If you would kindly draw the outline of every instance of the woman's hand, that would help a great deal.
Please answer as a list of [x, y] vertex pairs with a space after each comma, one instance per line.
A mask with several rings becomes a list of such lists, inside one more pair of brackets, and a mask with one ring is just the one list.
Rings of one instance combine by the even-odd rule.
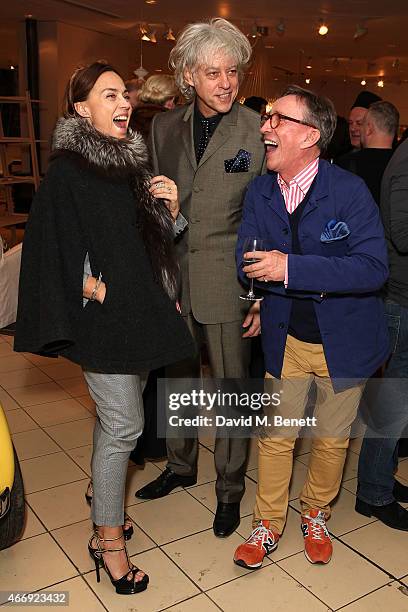
[[176, 220], [180, 209], [178, 198], [178, 191], [177, 186], [174, 181], [163, 175], [159, 175], [151, 179], [151, 186], [149, 190], [152, 195], [156, 198], [163, 199], [174, 221]]
[[[98, 279], [92, 276], [88, 276], [83, 289], [83, 295], [86, 299], [90, 299], [96, 286]], [[94, 296], [94, 300], [102, 304], [105, 298], [106, 294], [106, 287], [105, 283], [101, 280], [99, 287]]]

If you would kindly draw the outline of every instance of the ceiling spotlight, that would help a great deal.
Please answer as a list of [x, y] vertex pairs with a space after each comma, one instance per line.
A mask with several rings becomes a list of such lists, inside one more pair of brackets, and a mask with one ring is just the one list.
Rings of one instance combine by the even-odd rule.
[[12, 64], [10, 64], [9, 67], [10, 70], [15, 70], [15, 66]]
[[381, 78], [377, 83], [377, 86], [381, 88], [385, 87], [384, 86], [384, 82]]
[[173, 32], [172, 28], [169, 27], [167, 31], [166, 31], [164, 35], [165, 39], [171, 41], [175, 41], [176, 39]]
[[146, 41], [150, 41], [150, 37], [148, 36], [148, 32], [147, 28], [143, 25], [142, 26], [141, 24], [140, 29], [141, 40]]
[[310, 78], [306, 78], [305, 81], [306, 84], [310, 84], [311, 80]]
[[356, 40], [359, 39], [366, 35], [368, 32], [368, 28], [360, 24], [356, 26], [357, 27], [353, 37], [355, 41]]
[[156, 4], [157, 0], [145, 0], [145, 3], [151, 5]]
[[327, 35], [327, 34], [329, 30], [328, 26], [325, 23], [323, 19], [321, 19], [319, 23], [320, 23], [318, 30], [319, 35], [323, 36]]
[[364, 86], [366, 85], [366, 80], [364, 79], [361, 80], [361, 85]]
[[285, 32], [286, 27], [284, 22], [282, 18], [281, 18], [276, 26], [276, 31], [277, 35], [282, 36]]
[[306, 66], [305, 64], [306, 69], [312, 69], [312, 58], [313, 57], [309, 56], [307, 61]]

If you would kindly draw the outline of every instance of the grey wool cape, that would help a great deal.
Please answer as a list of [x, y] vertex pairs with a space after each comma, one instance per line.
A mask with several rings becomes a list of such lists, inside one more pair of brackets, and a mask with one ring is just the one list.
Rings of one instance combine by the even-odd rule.
[[[79, 364], [86, 369], [107, 373], [129, 374], [145, 372], [191, 356], [195, 349], [192, 338], [175, 304], [176, 292], [164, 267], [158, 279], [142, 229], [139, 198], [147, 198], [147, 204], [157, 207], [156, 215], [163, 227], [171, 232], [171, 221], [161, 202], [150, 199], [145, 184], [150, 176], [146, 148], [140, 135], [131, 132], [123, 141], [101, 134], [82, 118], [59, 119], [54, 136], [54, 151], [48, 171], [33, 202], [24, 237], [15, 341], [14, 350], [53, 356], [61, 355]], [[83, 269], [86, 252], [89, 256], [93, 277], [101, 273], [107, 288], [104, 304], [89, 300], [83, 308]], [[161, 245], [159, 239], [154, 246], [160, 259]], [[151, 222], [152, 240], [158, 224]]]

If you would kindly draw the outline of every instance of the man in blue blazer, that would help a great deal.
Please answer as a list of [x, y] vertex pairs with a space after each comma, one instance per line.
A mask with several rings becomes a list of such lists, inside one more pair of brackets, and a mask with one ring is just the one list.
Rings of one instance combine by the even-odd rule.
[[[306, 558], [313, 563], [328, 563], [332, 554], [332, 545], [326, 526], [330, 513], [330, 504], [339, 491], [349, 441], [350, 427], [356, 415], [365, 382], [388, 357], [389, 339], [379, 292], [388, 275], [386, 246], [378, 208], [363, 181], [358, 177], [320, 159], [320, 154], [330, 142], [336, 122], [336, 113], [330, 101], [296, 86], [290, 86], [274, 103], [271, 114], [263, 116], [262, 132], [266, 149], [267, 168], [271, 173], [255, 179], [249, 186], [238, 236], [237, 261], [241, 279], [254, 278], [257, 292], [264, 296], [261, 306], [261, 328], [266, 367], [266, 385], [280, 392], [280, 406], [266, 410], [267, 420], [259, 440], [259, 475], [252, 535], [235, 551], [234, 562], [252, 570], [261, 566], [264, 556], [276, 548], [285, 524], [295, 442], [302, 425], [311, 424], [313, 439], [307, 478], [300, 496]], [[302, 419], [312, 381], [318, 388], [313, 418]], [[244, 239], [250, 236], [263, 238], [266, 250], [243, 253]], [[242, 260], [255, 257], [258, 262], [242, 267]]]

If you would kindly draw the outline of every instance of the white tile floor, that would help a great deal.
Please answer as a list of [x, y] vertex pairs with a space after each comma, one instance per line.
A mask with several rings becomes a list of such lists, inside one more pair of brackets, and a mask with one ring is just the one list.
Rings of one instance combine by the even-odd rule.
[[[257, 478], [256, 449], [252, 447], [247, 474], [247, 489], [241, 505], [242, 524], [229, 539], [216, 539], [211, 531], [215, 506], [213, 448], [212, 440], [204, 440], [200, 449], [199, 478], [196, 486], [174, 492], [166, 498], [144, 502], [134, 497], [134, 492], [159, 474], [165, 463], [148, 463], [143, 470], [129, 465], [126, 501], [127, 511], [136, 523], [134, 536], [129, 543], [129, 551], [135, 563], [150, 574], [150, 585], [146, 592], [130, 597], [116, 596], [104, 572], [98, 585], [86, 547], [91, 528], [89, 512], [84, 496], [90, 473], [92, 434], [95, 411], [78, 367], [62, 359], [54, 360], [31, 355], [13, 354], [11, 337], [0, 336], [0, 401], [6, 413], [20, 459], [26, 489], [27, 521], [22, 541], [0, 553], [0, 589], [70, 591], [69, 610], [81, 612], [112, 611], [153, 611], [202, 612], [254, 610], [278, 612], [344, 610], [348, 612], [408, 612], [408, 534], [390, 530], [377, 521], [363, 517], [354, 511], [357, 466], [360, 440], [353, 440], [349, 453], [342, 488], [328, 526], [334, 537], [334, 554], [332, 562], [326, 566], [312, 566], [305, 560], [299, 522], [299, 506], [297, 498], [306, 470], [309, 448], [307, 439], [299, 446], [290, 491], [290, 506], [286, 529], [278, 548], [258, 572], [249, 572], [232, 564], [233, 549], [249, 534]], [[398, 477], [408, 485], [408, 459], [400, 462]]]

